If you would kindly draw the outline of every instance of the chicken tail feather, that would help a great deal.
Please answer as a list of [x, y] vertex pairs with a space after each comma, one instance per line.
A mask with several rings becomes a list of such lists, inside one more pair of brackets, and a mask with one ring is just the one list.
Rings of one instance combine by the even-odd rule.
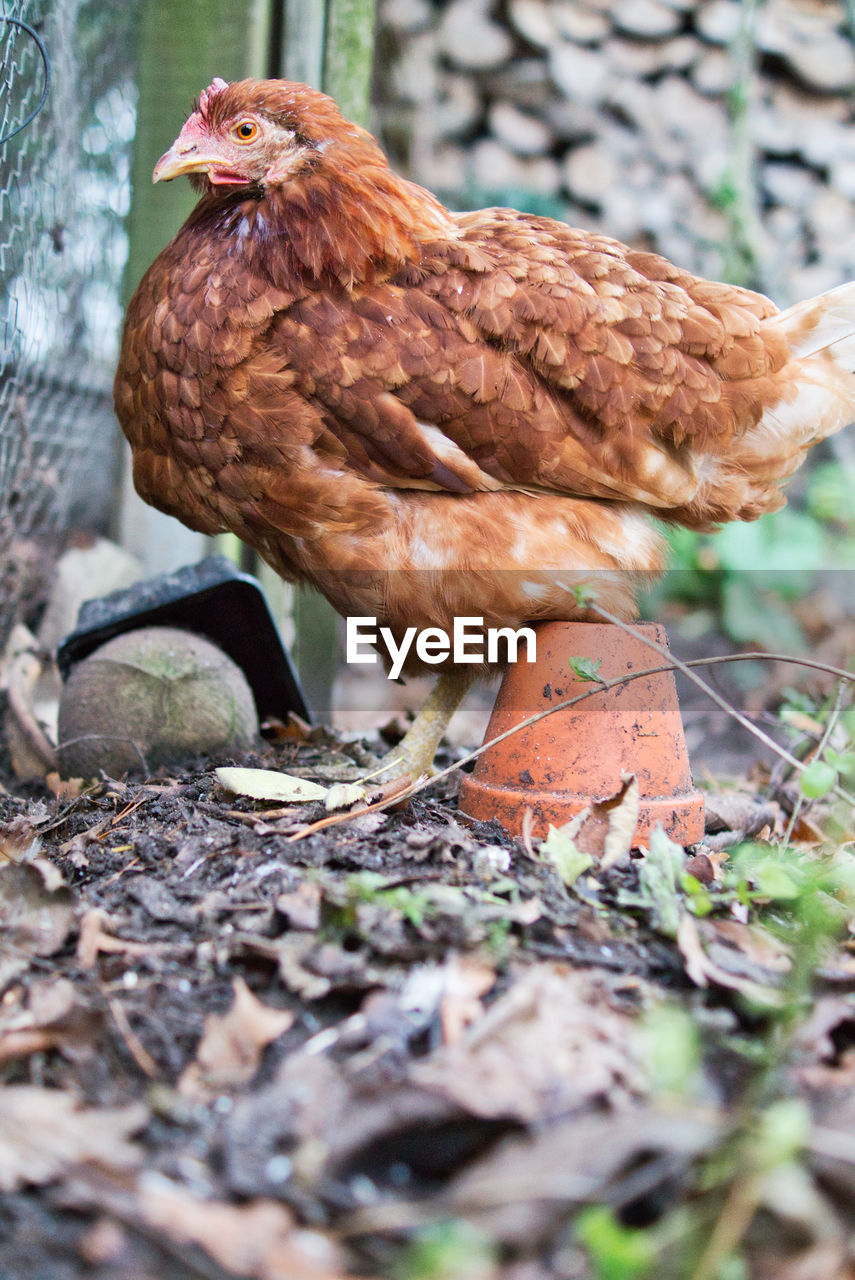
[[[781, 398], [764, 413], [760, 426], [773, 426], [782, 438], [799, 451], [855, 422], [855, 282], [851, 282], [789, 308], [764, 323], [777, 328], [787, 341], [790, 359], [777, 376]], [[785, 465], [781, 471], [782, 478], [791, 473], [793, 466]]]
[[[855, 422], [855, 282], [851, 282], [764, 319], [760, 331], [785, 342], [786, 357], [764, 392], [765, 405], [758, 421], [748, 430], [735, 438], [726, 454], [707, 455], [700, 470], [702, 481], [692, 510], [699, 513], [695, 520], [753, 519], [784, 504], [782, 486], [802, 462], [810, 447]], [[689, 523], [685, 513], [680, 513], [684, 523]]]
[[766, 323], [779, 328], [787, 339], [793, 356], [799, 358], [814, 356], [825, 350], [830, 351], [836, 364], [849, 371], [855, 370], [855, 280], [811, 299], [799, 303], [779, 313]]

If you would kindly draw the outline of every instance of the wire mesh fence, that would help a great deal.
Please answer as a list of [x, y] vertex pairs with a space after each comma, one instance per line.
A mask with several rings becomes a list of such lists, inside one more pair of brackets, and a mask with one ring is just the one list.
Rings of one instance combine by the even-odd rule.
[[[27, 617], [42, 597], [56, 545], [72, 529], [103, 530], [110, 518], [116, 480], [117, 451], [110, 388], [121, 316], [121, 275], [127, 251], [123, 220], [130, 199], [129, 160], [135, 121], [133, 66], [135, 5], [119, 0], [42, 0], [6, 0], [0, 24], [0, 644], [15, 621]], [[50, 85], [42, 109], [38, 111], [49, 69]]]

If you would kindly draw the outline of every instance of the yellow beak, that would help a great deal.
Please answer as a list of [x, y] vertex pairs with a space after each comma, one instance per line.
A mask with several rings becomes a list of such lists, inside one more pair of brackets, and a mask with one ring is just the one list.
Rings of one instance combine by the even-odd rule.
[[162, 155], [155, 165], [152, 176], [152, 182], [170, 181], [176, 177], [192, 173], [205, 172], [211, 167], [222, 163], [222, 157], [201, 151], [197, 143], [182, 142], [179, 140]]

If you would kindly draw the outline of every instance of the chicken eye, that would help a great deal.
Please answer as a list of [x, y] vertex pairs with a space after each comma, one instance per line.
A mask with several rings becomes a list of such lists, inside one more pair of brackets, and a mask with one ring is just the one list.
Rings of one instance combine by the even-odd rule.
[[254, 122], [249, 120], [245, 120], [238, 123], [232, 131], [236, 140], [242, 143], [248, 143], [254, 140], [258, 132], [258, 125]]

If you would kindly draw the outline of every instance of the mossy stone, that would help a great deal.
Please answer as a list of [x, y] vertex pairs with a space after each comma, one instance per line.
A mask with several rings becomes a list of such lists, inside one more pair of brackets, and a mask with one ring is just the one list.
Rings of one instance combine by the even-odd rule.
[[59, 710], [59, 760], [65, 776], [93, 777], [102, 771], [113, 778], [126, 773], [150, 772], [163, 765], [174, 766], [193, 755], [251, 748], [258, 736], [258, 720], [252, 692], [241, 669], [213, 643], [188, 631], [167, 627], [151, 627], [129, 632], [107, 642], [74, 667], [64, 687]]

